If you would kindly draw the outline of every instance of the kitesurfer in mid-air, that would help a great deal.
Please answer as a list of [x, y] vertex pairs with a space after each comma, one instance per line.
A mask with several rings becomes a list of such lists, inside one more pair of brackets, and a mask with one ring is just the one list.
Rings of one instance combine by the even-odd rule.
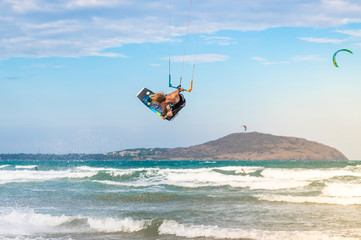
[[185, 89], [181, 88], [169, 94], [164, 94], [163, 92], [157, 93], [150, 95], [150, 99], [151, 98], [153, 103], [159, 104], [163, 109], [162, 114], [162, 118], [165, 119], [172, 116], [185, 106], [186, 101], [184, 97], [180, 92], [183, 92], [184, 90]]

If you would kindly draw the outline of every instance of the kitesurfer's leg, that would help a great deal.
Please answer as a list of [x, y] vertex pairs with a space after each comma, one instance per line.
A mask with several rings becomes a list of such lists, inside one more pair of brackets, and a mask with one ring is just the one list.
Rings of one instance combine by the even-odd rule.
[[167, 111], [167, 116], [171, 117], [172, 115], [173, 117], [173, 113], [172, 110], [169, 106], [169, 105], [166, 107]]

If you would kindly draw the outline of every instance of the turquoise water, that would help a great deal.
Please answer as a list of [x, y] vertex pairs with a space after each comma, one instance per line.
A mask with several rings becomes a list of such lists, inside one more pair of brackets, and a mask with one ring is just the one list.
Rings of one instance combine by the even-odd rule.
[[361, 162], [258, 161], [254, 162], [240, 161], [215, 162], [209, 161], [9, 161], [1, 160], [0, 165], [0, 239], [121, 239], [324, 239], [361, 239]]

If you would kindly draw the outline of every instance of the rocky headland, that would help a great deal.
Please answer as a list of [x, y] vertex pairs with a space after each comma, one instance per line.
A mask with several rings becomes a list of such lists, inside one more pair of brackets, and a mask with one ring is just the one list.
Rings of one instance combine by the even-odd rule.
[[194, 146], [182, 148], [171, 148], [129, 149], [115, 152], [107, 153], [107, 156], [112, 155], [122, 159], [135, 160], [348, 160], [343, 154], [334, 148], [312, 141], [301, 138], [278, 136], [254, 132], [248, 133], [234, 133], [218, 139]]

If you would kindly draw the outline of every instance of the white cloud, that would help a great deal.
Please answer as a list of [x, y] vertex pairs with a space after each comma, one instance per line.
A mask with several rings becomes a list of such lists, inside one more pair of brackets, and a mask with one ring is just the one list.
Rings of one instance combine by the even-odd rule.
[[306, 37], [302, 37], [298, 39], [309, 42], [320, 43], [331, 43], [336, 44], [341, 43], [345, 41], [344, 39], [338, 39], [322, 38]]
[[4, 0], [5, 3], [8, 3], [15, 12], [21, 12], [19, 13], [33, 11], [37, 11], [41, 9], [38, 5], [35, 0]]
[[268, 65], [284, 64], [288, 64], [292, 62], [299, 62], [316, 61], [323, 60], [320, 56], [316, 54], [311, 54], [313, 55], [297, 56], [293, 57], [292, 60], [288, 61], [270, 61], [262, 57], [253, 57], [250, 59], [260, 62], [261, 64]]
[[107, 57], [116, 58], [129, 58], [123, 54], [115, 53], [107, 52], [103, 53], [95, 52], [91, 54], [88, 55], [95, 56]]
[[149, 66], [154, 67], [160, 67], [162, 65], [160, 64], [149, 64]]
[[315, 54], [311, 55], [299, 56], [296, 56], [292, 58], [294, 62], [295, 61], [301, 62], [310, 61], [314, 61], [321, 60], [321, 57], [319, 55]]
[[13, 21], [15, 19], [12, 17], [8, 17], [0, 16], [0, 21], [7, 22]]
[[[51, 1], [43, 0], [2, 0], [0, 4], [1, 13], [0, 22], [2, 28], [0, 32], [0, 51], [3, 57], [78, 56], [91, 55], [95, 52], [99, 53], [108, 48], [119, 47], [125, 44], [134, 43], [158, 43], [167, 41], [169, 32], [169, 15], [168, 0], [151, 1], [147, 0], [55, 0]], [[201, 1], [193, 1], [189, 32], [204, 35], [204, 43], [224, 45], [235, 44], [236, 40], [226, 36], [217, 36], [213, 33], [225, 30], [257, 31], [275, 27], [334, 27], [353, 22], [361, 22], [361, 2], [342, 0], [323, 0], [319, 1], [309, 0], [298, 1], [266, 0], [241, 1], [227, 0], [221, 1], [215, 0], [205, 0], [203, 9]], [[171, 1], [171, 36], [176, 37], [183, 37], [186, 31], [187, 15], [189, 6], [179, 1]], [[301, 38], [305, 41], [338, 43], [344, 40], [321, 38]], [[359, 32], [350, 30], [341, 32], [354, 36], [360, 36]]]
[[262, 62], [262, 64], [267, 65], [272, 65], [283, 64], [287, 64], [291, 62], [287, 61], [272, 61], [274, 62], [270, 61], [264, 61], [266, 62]]
[[341, 33], [355, 37], [361, 37], [361, 29], [356, 29], [358, 30], [342, 30], [336, 31], [340, 33]]
[[329, 9], [336, 13], [339, 12], [359, 12], [361, 11], [361, 7], [360, 3], [353, 3], [349, 1], [345, 0], [322, 0], [322, 5], [325, 9]]
[[[197, 54], [199, 55], [195, 55], [175, 56], [171, 56], [170, 59], [173, 62], [183, 62], [183, 58], [184, 60], [184, 62], [193, 63], [204, 63], [221, 62], [225, 61], [229, 59], [229, 56], [220, 54]], [[163, 60], [167, 60], [170, 58], [163, 58]]]
[[252, 59], [261, 63], [261, 64], [268, 65], [284, 64], [288, 64], [290, 62], [288, 61], [268, 61], [267, 59], [260, 57], [254, 57], [250, 58]]
[[275, 27], [333, 27], [352, 22], [361, 22], [361, 2], [351, 3], [345, 0], [339, 1], [345, 4], [342, 7], [336, 6], [336, 1], [327, 0], [321, 1], [308, 0], [298, 1], [265, 0], [241, 1], [227, 0], [222, 1], [206, 1], [207, 10], [205, 21], [211, 23], [208, 28], [212, 29], [223, 28], [221, 29], [252, 30], [260, 30]]
[[83, 28], [87, 29], [85, 24], [76, 20], [72, 20], [68, 19], [70, 20], [61, 20], [37, 24], [29, 23], [24, 23], [21, 27], [22, 30], [28, 32], [28, 35], [32, 35], [41, 37], [45, 37], [49, 38], [55, 34], [59, 36], [64, 36], [64, 34], [72, 33], [75, 34], [85, 30]]
[[[168, 41], [164, 37], [166, 29], [154, 21], [150, 20], [140, 28], [142, 22], [135, 20], [112, 21], [101, 18], [93, 18], [89, 21], [73, 20], [62, 20], [39, 23], [17, 23], [14, 28], [13, 34], [7, 34], [14, 36], [0, 38], [0, 50], [2, 58], [17, 57], [40, 57], [55, 56], [66, 57], [89, 56], [120, 57], [124, 57], [124, 55], [105, 53], [100, 53], [107, 48], [120, 47], [124, 44], [130, 43], [161, 42]], [[160, 31], [155, 28], [164, 29]]]
[[73, 1], [69, 1], [66, 5], [66, 7], [70, 8], [74, 8], [95, 7], [112, 7], [117, 5], [122, 1], [116, 0], [74, 0]]
[[202, 36], [202, 42], [204, 42], [206, 44], [216, 44], [225, 46], [227, 45], [236, 44], [237, 42], [233, 39], [229, 37], [215, 36]]
[[252, 57], [251, 59], [258, 61], [261, 61], [262, 62], [267, 60], [261, 57]]

